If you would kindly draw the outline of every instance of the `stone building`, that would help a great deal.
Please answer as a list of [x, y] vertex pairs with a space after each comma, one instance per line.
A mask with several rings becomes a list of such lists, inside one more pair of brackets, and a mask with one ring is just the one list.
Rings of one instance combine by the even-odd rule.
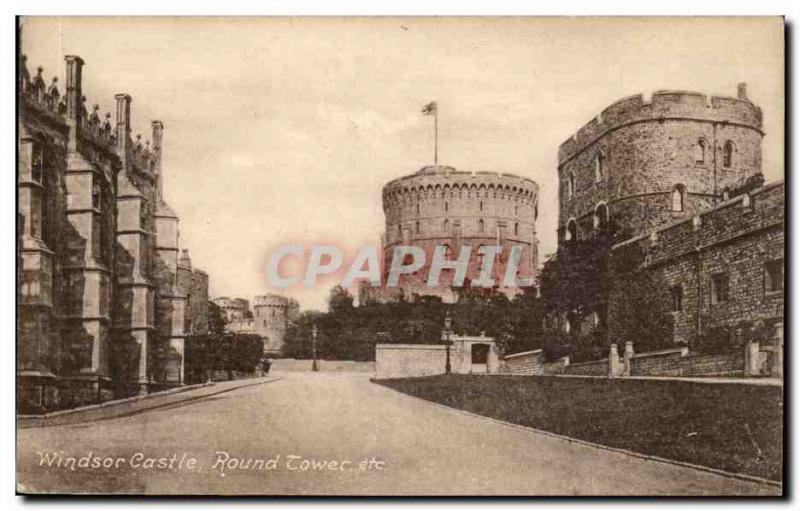
[[299, 312], [299, 305], [296, 300], [276, 294], [267, 294], [254, 297], [251, 310], [248, 300], [240, 298], [218, 297], [213, 300], [222, 310], [226, 320], [226, 330], [233, 333], [256, 334], [262, 337], [265, 343], [264, 348], [266, 354], [278, 354], [282, 351], [289, 322], [293, 320]]
[[20, 410], [51, 410], [143, 392], [153, 387], [182, 384], [186, 296], [178, 290], [178, 218], [162, 198], [162, 122], [152, 122], [152, 144], [131, 136], [130, 95], [116, 95], [116, 115], [101, 117], [96, 104], [89, 113], [82, 89], [82, 58], [67, 55], [65, 93], [59, 91], [57, 77], [47, 86], [41, 68], [31, 77], [24, 56], [20, 57], [18, 83], [18, 212], [22, 218], [19, 245], [21, 263], [17, 379]]
[[184, 329], [186, 335], [204, 334], [208, 332], [208, 274], [204, 271], [193, 266], [187, 249], [183, 249], [178, 264], [177, 284], [180, 294], [186, 297], [186, 311]]
[[[645, 254], [644, 268], [658, 274], [665, 286], [664, 293], [668, 300], [673, 318], [673, 337], [675, 341], [691, 345], [709, 328], [735, 325], [741, 321], [763, 321], [767, 327], [782, 323], [784, 304], [784, 185], [781, 180], [731, 198], [694, 215], [663, 226], [614, 246], [613, 253], [638, 248]], [[613, 337], [618, 296], [612, 291], [609, 302], [609, 321]]]
[[[396, 297], [400, 291], [409, 299], [415, 294], [440, 296], [447, 302], [456, 299], [452, 286], [455, 271], [443, 271], [438, 288], [428, 287], [426, 282], [435, 247], [444, 246], [446, 259], [457, 259], [463, 247], [471, 248], [467, 277], [470, 282], [478, 279], [483, 258], [479, 250], [485, 246], [501, 245], [503, 250], [494, 263], [492, 277], [498, 285], [502, 284], [511, 246], [519, 246], [523, 249], [517, 272], [518, 278], [534, 278], [538, 263], [538, 243], [535, 224], [538, 214], [538, 185], [532, 180], [514, 175], [491, 172], [463, 172], [448, 166], [436, 165], [424, 167], [414, 174], [395, 179], [384, 186], [382, 195], [385, 218], [385, 231], [382, 238], [383, 260], [383, 280], [385, 284], [395, 246], [410, 245], [424, 249], [427, 265], [412, 275], [401, 277], [398, 289], [371, 290], [361, 287], [360, 301], [369, 298]], [[510, 295], [517, 293], [519, 289], [514, 286], [500, 289]]]
[[284, 345], [286, 332], [289, 324], [299, 313], [299, 305], [296, 300], [275, 294], [267, 294], [254, 297], [253, 306], [253, 331], [265, 339], [265, 353], [272, 354], [277, 354], [281, 352]]
[[[658, 91], [646, 100], [641, 94], [615, 102], [560, 146], [558, 155], [559, 195], [559, 250], [574, 240], [589, 239], [608, 226], [620, 241], [612, 248], [611, 257], [621, 257], [626, 250], [641, 249], [645, 268], [665, 279], [664, 298], [672, 307], [675, 342], [692, 343], [710, 328], [759, 319], [775, 324], [783, 321], [784, 185], [779, 181], [751, 191], [744, 185], [762, 174], [761, 143], [763, 137], [761, 109], [748, 99], [745, 84], [739, 84], [737, 97], [708, 96], [694, 92]], [[612, 292], [599, 304], [586, 304], [597, 309], [587, 317], [574, 317], [575, 311], [553, 311], [547, 324], [566, 330], [587, 330], [600, 323], [607, 325], [610, 338], [619, 326], [616, 317], [620, 297]]]

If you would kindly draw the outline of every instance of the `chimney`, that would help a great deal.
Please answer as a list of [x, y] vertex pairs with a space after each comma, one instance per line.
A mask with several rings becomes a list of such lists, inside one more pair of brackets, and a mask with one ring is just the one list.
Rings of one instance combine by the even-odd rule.
[[69, 55], [64, 57], [67, 64], [66, 69], [66, 96], [67, 112], [68, 118], [76, 121], [80, 125], [82, 110], [81, 106], [82, 90], [82, 69], [84, 62], [79, 56]]
[[737, 85], [737, 97], [742, 100], [748, 101], [747, 92], [747, 84], [743, 82]]
[[117, 153], [123, 163], [124, 169], [127, 170], [127, 157], [130, 140], [130, 107], [132, 100], [128, 94], [115, 94], [116, 104], [116, 143]]
[[71, 55], [65, 56], [66, 66], [66, 96], [67, 116], [68, 122], [71, 128], [69, 145], [71, 150], [75, 150], [77, 146], [77, 140], [82, 124], [82, 114], [83, 108], [82, 101], [82, 69], [84, 62], [79, 56]]
[[156, 120], [152, 122], [152, 150], [155, 160], [153, 169], [156, 180], [156, 195], [159, 199], [162, 195], [162, 182], [161, 157], [163, 134], [163, 122]]

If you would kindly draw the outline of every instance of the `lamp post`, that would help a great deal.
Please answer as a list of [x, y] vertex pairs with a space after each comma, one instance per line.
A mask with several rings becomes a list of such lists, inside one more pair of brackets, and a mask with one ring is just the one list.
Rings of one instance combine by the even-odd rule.
[[450, 350], [452, 343], [450, 339], [451, 331], [452, 320], [450, 316], [449, 309], [446, 314], [445, 321], [445, 327], [443, 333], [443, 335], [446, 347], [446, 363], [445, 370], [446, 374], [451, 374], [451, 361]]
[[316, 347], [318, 330], [315, 323], [312, 328], [312, 371], [318, 372], [318, 367]]

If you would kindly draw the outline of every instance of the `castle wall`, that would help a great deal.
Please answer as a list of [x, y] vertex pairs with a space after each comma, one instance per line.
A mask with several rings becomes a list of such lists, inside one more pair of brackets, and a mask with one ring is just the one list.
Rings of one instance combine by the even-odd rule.
[[[777, 292], [767, 289], [767, 263], [778, 262], [783, 268], [784, 250], [785, 189], [783, 182], [776, 182], [744, 195], [735, 197], [693, 217], [655, 230], [654, 234], [635, 238], [614, 247], [614, 253], [635, 249], [643, 250], [645, 257], [645, 268], [663, 278], [667, 295], [673, 287], [679, 286], [682, 290], [682, 309], [673, 313], [675, 341], [692, 344], [708, 329], [720, 326], [732, 326], [741, 321], [765, 320], [769, 324], [783, 319], [784, 299], [783, 285]], [[712, 279], [714, 275], [726, 275], [729, 281], [727, 300], [715, 303]], [[614, 336], [616, 305], [620, 297], [612, 292], [609, 305], [610, 336]]]

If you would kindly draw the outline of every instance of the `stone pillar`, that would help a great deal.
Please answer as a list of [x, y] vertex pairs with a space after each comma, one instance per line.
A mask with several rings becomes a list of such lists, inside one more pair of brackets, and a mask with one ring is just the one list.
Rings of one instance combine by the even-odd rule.
[[66, 66], [66, 91], [65, 93], [67, 120], [71, 130], [68, 150], [73, 151], [77, 150], [77, 141], [79, 133], [82, 127], [83, 106], [82, 83], [82, 69], [84, 62], [79, 56], [70, 55], [65, 56]]
[[157, 120], [152, 122], [152, 151], [155, 158], [154, 167], [154, 171], [156, 183], [156, 197], [160, 199], [162, 196], [162, 170], [161, 156], [163, 136], [163, 123]]
[[611, 344], [609, 349], [608, 362], [608, 376], [611, 378], [622, 376], [622, 371], [623, 369], [620, 363], [618, 352], [616, 344]]
[[760, 346], [758, 342], [749, 341], [745, 347], [745, 365], [744, 372], [745, 376], [760, 376]]
[[116, 145], [117, 153], [120, 157], [123, 163], [123, 169], [127, 171], [127, 157], [130, 141], [130, 107], [132, 100], [128, 94], [115, 94], [116, 104]]
[[634, 352], [633, 342], [629, 341], [625, 343], [624, 360], [624, 364], [623, 375], [627, 377], [627, 376], [631, 376], [631, 368], [632, 360]]

